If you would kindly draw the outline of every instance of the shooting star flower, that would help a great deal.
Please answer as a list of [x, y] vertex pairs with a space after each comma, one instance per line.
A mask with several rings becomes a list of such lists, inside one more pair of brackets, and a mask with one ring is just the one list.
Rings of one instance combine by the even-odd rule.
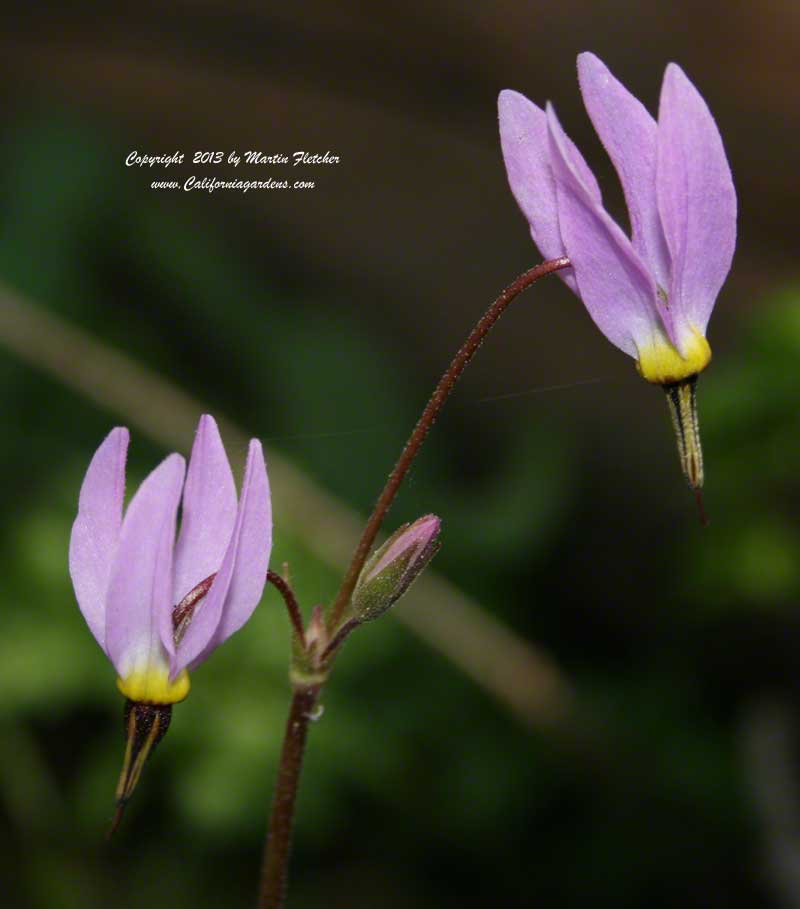
[[692, 489], [699, 490], [703, 481], [702, 455], [697, 424], [695, 381], [712, 357], [705, 331], [719, 291], [729, 271], [736, 240], [736, 195], [720, 134], [704, 100], [678, 65], [669, 63], [663, 81], [657, 122], [596, 56], [584, 52], [577, 58], [580, 87], [590, 118], [620, 177], [630, 219], [630, 239], [604, 209], [597, 181], [579, 151], [564, 132], [550, 103], [544, 111], [516, 91], [502, 91], [499, 100], [501, 142], [510, 187], [529, 224], [533, 240], [547, 259], [568, 255], [573, 270], [560, 273], [567, 284], [582, 300], [595, 323], [611, 342], [635, 359], [642, 377], [665, 388], [676, 430], [683, 471]]
[[[117, 687], [127, 699], [125, 713], [126, 755], [117, 793], [116, 827], [146, 760], [165, 733], [171, 718], [172, 705], [186, 698], [190, 688], [189, 673], [247, 621], [262, 597], [271, 547], [271, 499], [262, 449], [257, 439], [250, 442], [240, 499], [215, 420], [206, 414], [200, 419], [187, 472], [182, 456], [171, 453], [143, 482], [123, 514], [128, 429], [114, 428], [93, 456], [81, 489], [78, 513], [72, 529], [69, 557], [70, 571], [78, 603], [90, 630], [118, 673]], [[180, 531], [176, 538], [178, 507], [181, 511]]]

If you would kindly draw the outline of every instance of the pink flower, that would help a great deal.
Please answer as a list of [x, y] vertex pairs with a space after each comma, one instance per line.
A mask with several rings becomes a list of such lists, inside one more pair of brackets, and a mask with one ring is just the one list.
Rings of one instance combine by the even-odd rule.
[[719, 291], [729, 271], [736, 240], [736, 196], [721, 137], [709, 109], [693, 84], [676, 64], [670, 62], [664, 74], [657, 122], [594, 54], [582, 53], [578, 58], [578, 76], [586, 109], [620, 177], [631, 223], [630, 238], [604, 209], [597, 180], [579, 151], [564, 132], [551, 105], [543, 110], [515, 91], [502, 91], [499, 101], [501, 143], [511, 189], [529, 223], [532, 237], [546, 259], [568, 255], [574, 268], [561, 275], [582, 300], [594, 322], [611, 342], [635, 359], [642, 377], [657, 384], [675, 384], [698, 374], [712, 357], [704, 334]]
[[[69, 557], [70, 571], [78, 603], [88, 626], [117, 671], [119, 689], [130, 701], [165, 706], [186, 698], [190, 685], [188, 673], [248, 620], [263, 595], [271, 546], [271, 499], [262, 449], [257, 439], [250, 442], [243, 484], [238, 503], [233, 477], [214, 418], [205, 414], [200, 420], [187, 472], [183, 457], [172, 453], [148, 475], [123, 513], [128, 430], [119, 426], [110, 432], [93, 457], [81, 489], [78, 514], [72, 529]], [[176, 536], [179, 504], [181, 508], [180, 531]]]

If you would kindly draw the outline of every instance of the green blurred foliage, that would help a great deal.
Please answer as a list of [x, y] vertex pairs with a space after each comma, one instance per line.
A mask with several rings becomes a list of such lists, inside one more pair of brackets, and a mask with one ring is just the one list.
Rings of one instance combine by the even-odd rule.
[[[798, 357], [800, 353], [800, 290], [763, 299], [739, 334], [736, 352], [720, 358], [699, 384], [713, 524], [703, 533], [685, 517], [691, 501], [618, 514], [609, 508], [608, 475], [576, 447], [576, 432], [548, 414], [494, 435], [489, 470], [467, 457], [474, 426], [468, 407], [440, 424], [391, 517], [399, 523], [433, 510], [445, 519], [444, 547], [435, 564], [495, 614], [551, 651], [575, 681], [585, 725], [570, 743], [530, 731], [391, 619], [358, 630], [344, 652], [314, 727], [300, 800], [292, 898], [294, 907], [614, 906], [769, 905], [760, 876], [757, 827], [739, 744], [739, 709], [767, 685], [789, 696], [798, 679], [791, 648], [798, 590]], [[113, 418], [4, 353], [0, 353], [0, 397], [4, 414], [0, 671], [0, 859], [7, 907], [235, 906], [251, 904], [288, 697], [288, 627], [274, 592], [268, 591], [252, 622], [194, 674], [192, 691], [148, 768], [116, 841], [103, 843], [122, 754], [121, 705], [112, 670], [81, 620], [67, 576], [66, 551], [82, 473]], [[113, 143], [70, 116], [41, 112], [21, 124], [2, 149], [0, 272], [11, 285], [187, 387], [273, 444], [354, 506], [369, 507], [424, 399], [428, 383], [382, 338], [371, 337], [323, 281], [304, 281], [302, 268], [266, 254], [260, 267], [238, 253], [237, 244], [152, 196], [130, 194]], [[338, 577], [283, 530], [277, 515], [275, 564], [289, 561], [300, 599], [307, 606], [331, 597]], [[128, 488], [133, 489], [163, 453], [145, 438], [133, 438]]]
[[715, 494], [741, 517], [737, 522], [727, 522], [692, 559], [697, 565], [694, 581], [705, 591], [700, 616], [716, 609], [725, 614], [737, 607], [743, 611], [794, 612], [800, 583], [800, 538], [797, 519], [800, 496], [797, 467], [800, 462], [800, 377], [796, 365], [800, 341], [800, 293], [793, 289], [780, 292], [754, 314], [747, 336], [714, 374], [702, 402], [710, 415], [707, 448], [725, 453], [715, 471]]

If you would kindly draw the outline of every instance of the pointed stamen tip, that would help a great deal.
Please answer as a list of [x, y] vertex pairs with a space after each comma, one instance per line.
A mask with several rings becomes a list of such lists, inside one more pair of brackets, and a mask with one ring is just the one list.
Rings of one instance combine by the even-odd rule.
[[117, 802], [116, 810], [109, 829], [105, 837], [107, 841], [110, 840], [119, 827], [127, 804], [127, 798], [123, 799], [119, 799]]
[[119, 827], [126, 805], [137, 785], [145, 763], [169, 728], [172, 712], [172, 705], [154, 704], [132, 701], [126, 700], [124, 716], [124, 726], [126, 730], [126, 747], [123, 765], [116, 791], [117, 807], [106, 838], [109, 839]]
[[694, 487], [693, 490], [697, 505], [700, 522], [702, 527], [706, 527], [709, 526], [710, 522], [705, 509], [702, 493], [702, 489], [699, 487]]

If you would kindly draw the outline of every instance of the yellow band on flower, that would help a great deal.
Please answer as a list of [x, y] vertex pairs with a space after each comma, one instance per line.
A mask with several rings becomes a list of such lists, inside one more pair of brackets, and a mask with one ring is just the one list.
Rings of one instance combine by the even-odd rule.
[[663, 336], [654, 336], [651, 342], [638, 348], [639, 358], [636, 365], [641, 376], [649, 382], [661, 385], [677, 383], [701, 372], [711, 361], [711, 349], [706, 339], [693, 325], [686, 344], [686, 357], [682, 356], [669, 340]]
[[122, 694], [131, 701], [161, 705], [176, 704], [186, 698], [190, 689], [190, 682], [188, 673], [185, 669], [171, 682], [167, 669], [158, 667], [142, 670], [135, 670], [124, 678], [117, 678], [117, 685]]

